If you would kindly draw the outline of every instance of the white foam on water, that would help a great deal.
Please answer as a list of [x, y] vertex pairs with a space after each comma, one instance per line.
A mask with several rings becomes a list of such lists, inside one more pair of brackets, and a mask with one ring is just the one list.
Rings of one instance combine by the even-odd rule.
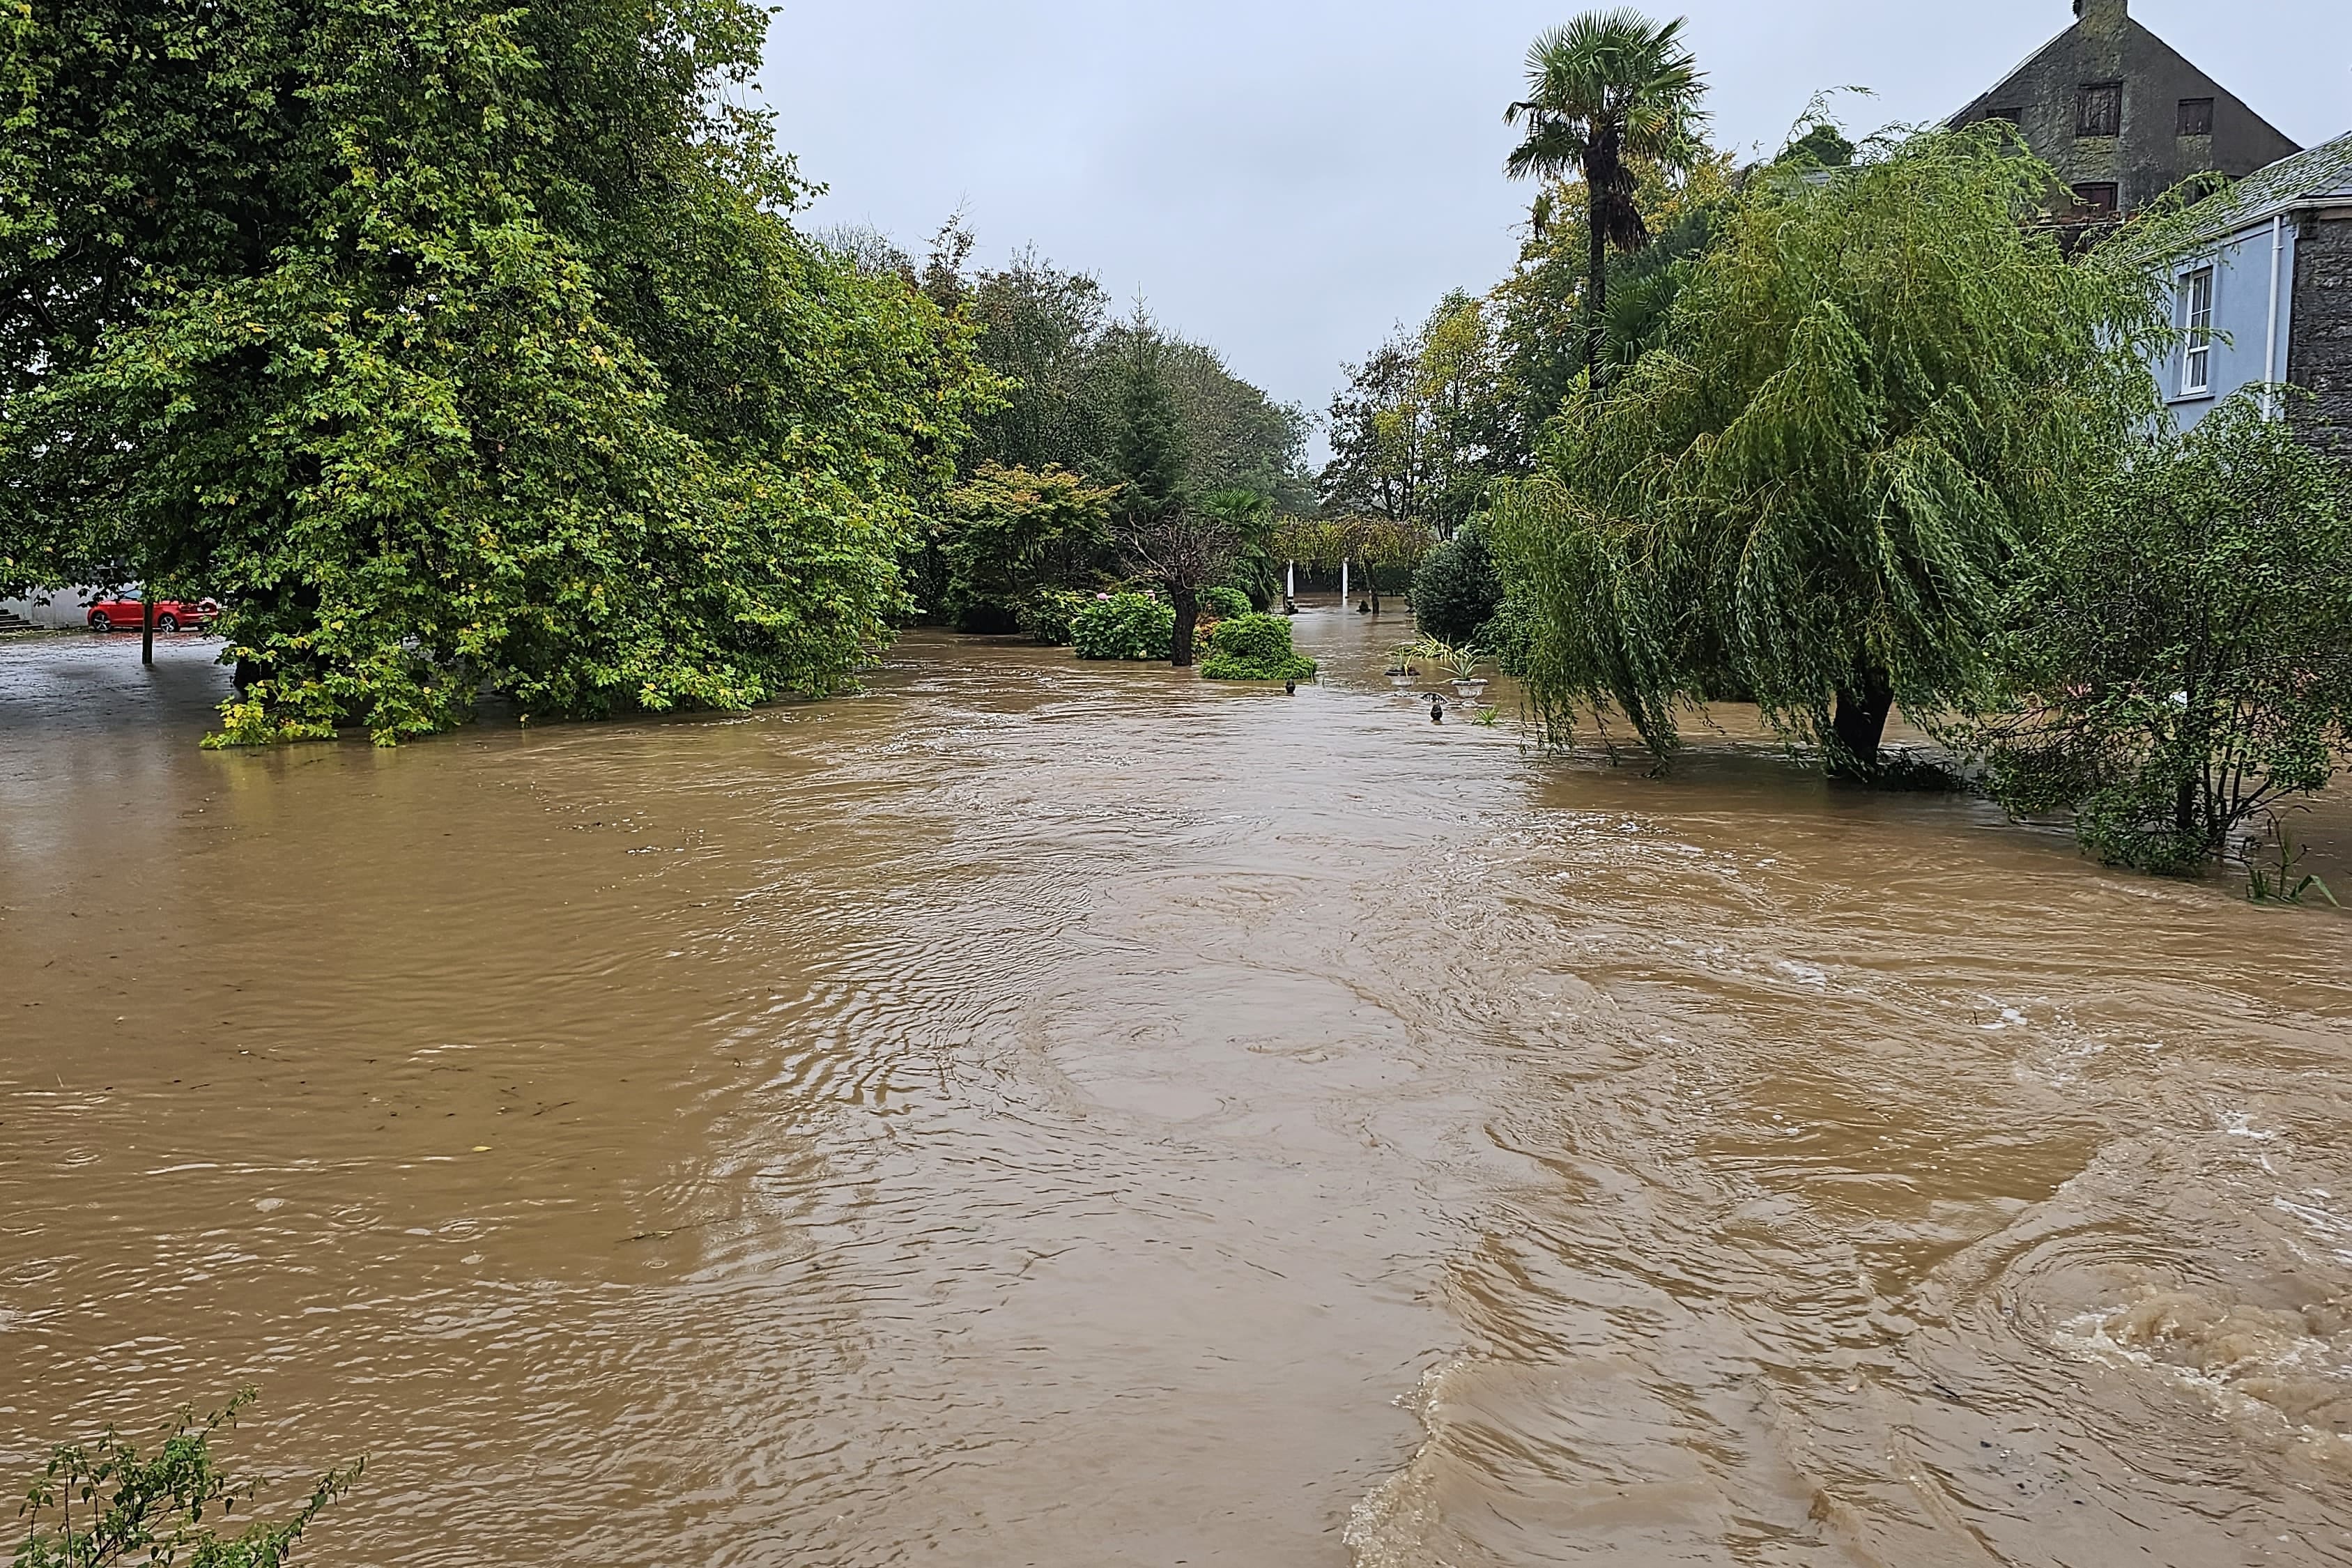
[[1423, 1438], [1406, 1463], [1373, 1486], [1353, 1507], [1342, 1535], [1355, 1568], [1450, 1568], [1444, 1559], [1432, 1554], [1440, 1520], [1432, 1469], [1437, 1440], [1432, 1415], [1447, 1376], [1470, 1367], [1468, 1360], [1458, 1359], [1426, 1368], [1415, 1386], [1397, 1398], [1396, 1405], [1412, 1412], [1423, 1428]]
[[2330, 1300], [2300, 1310], [2213, 1301], [2190, 1291], [2154, 1290], [2132, 1304], [2086, 1311], [2058, 1326], [2053, 1337], [2059, 1349], [2076, 1357], [2156, 1376], [2204, 1397], [2233, 1418], [2279, 1428], [2300, 1441], [2336, 1446], [2352, 1454], [2352, 1309]]

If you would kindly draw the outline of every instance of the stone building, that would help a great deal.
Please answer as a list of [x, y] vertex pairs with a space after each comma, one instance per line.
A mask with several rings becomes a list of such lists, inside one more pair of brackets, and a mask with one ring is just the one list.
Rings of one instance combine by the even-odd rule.
[[2076, 21], [1990, 91], [1951, 119], [1954, 127], [2001, 119], [2017, 124], [2030, 150], [2054, 168], [2073, 196], [2072, 218], [2095, 221], [2128, 214], [2196, 174], [2211, 172], [2235, 178], [2248, 175], [2300, 152], [2298, 145], [2128, 14], [2128, 0], [2075, 0]]

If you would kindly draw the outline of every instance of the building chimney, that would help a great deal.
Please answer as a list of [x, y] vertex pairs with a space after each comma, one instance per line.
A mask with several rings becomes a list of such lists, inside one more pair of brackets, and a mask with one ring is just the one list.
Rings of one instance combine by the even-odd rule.
[[2128, 0], [2074, 0], [2074, 12], [2084, 31], [2109, 37], [2121, 36], [2128, 20]]

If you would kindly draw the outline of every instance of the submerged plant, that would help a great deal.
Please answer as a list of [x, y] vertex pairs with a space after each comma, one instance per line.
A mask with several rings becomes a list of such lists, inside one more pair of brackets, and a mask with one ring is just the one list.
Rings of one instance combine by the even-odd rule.
[[[257, 1483], [232, 1477], [219, 1467], [211, 1442], [257, 1394], [247, 1387], [222, 1408], [202, 1418], [184, 1408], [165, 1429], [158, 1451], [144, 1457], [110, 1426], [94, 1444], [57, 1446], [18, 1510], [27, 1531], [14, 1558], [16, 1568], [162, 1568], [184, 1558], [197, 1568], [282, 1568], [315, 1516], [360, 1479], [364, 1459], [319, 1478], [307, 1502], [282, 1522], [256, 1521], [233, 1536], [222, 1533], [234, 1509], [254, 1497]], [[218, 1514], [218, 1524], [207, 1524], [207, 1514]]]
[[1071, 618], [1072, 643], [1078, 658], [1095, 660], [1154, 661], [1169, 658], [1176, 616], [1171, 607], [1154, 596], [1134, 593], [1120, 593], [1099, 596]]
[[2247, 861], [2250, 874], [2249, 902], [2300, 905], [2307, 895], [2315, 892], [2332, 906], [2342, 907], [2328, 887], [2316, 874], [2296, 874], [2309, 850], [2298, 842], [2284, 819], [2273, 816], [2266, 837], [2272, 851], [2262, 863], [2255, 862], [2250, 845]]
[[1074, 638], [1076, 618], [1096, 601], [1093, 595], [1076, 590], [1049, 587], [1037, 590], [1015, 611], [1016, 626], [1033, 641], [1049, 646], [1069, 646]]
[[1252, 613], [1218, 622], [1211, 635], [1209, 654], [1201, 669], [1203, 679], [1234, 680], [1293, 680], [1311, 678], [1318, 669], [1315, 661], [1294, 651], [1289, 621], [1281, 616]]

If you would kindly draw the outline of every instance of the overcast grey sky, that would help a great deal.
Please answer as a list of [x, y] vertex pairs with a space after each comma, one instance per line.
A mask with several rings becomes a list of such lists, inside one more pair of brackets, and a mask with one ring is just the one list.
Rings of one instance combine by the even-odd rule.
[[[913, 250], [961, 203], [990, 262], [1030, 241], [1060, 265], [1094, 273], [1121, 300], [1140, 291], [1164, 323], [1220, 347], [1239, 373], [1318, 412], [1350, 360], [1455, 285], [1483, 289], [1508, 268], [1529, 193], [1499, 173], [1511, 138], [1499, 115], [1517, 92], [1528, 40], [1581, 5], [1533, 0], [1192, 0], [1181, 5], [1004, 0], [786, 0], [772, 29], [761, 88], [805, 174], [831, 187], [805, 220], [814, 225], [869, 222]], [[1708, 77], [1718, 142], [1774, 150], [1816, 89], [1863, 84], [1878, 96], [1843, 103], [1849, 122], [1863, 127], [1941, 117], [1990, 86], [2072, 20], [2069, 0], [1686, 0], [1690, 39]], [[2352, 130], [2352, 0], [2136, 0], [2132, 14], [2305, 145]]]

